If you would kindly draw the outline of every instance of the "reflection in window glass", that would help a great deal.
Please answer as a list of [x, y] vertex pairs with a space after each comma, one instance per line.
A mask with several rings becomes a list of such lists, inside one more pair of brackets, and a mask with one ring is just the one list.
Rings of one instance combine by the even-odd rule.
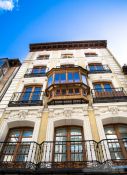
[[55, 75], [55, 83], [59, 83], [60, 78], [60, 74], [58, 73], [56, 74]]
[[66, 81], [66, 75], [67, 74], [63, 73], [61, 75], [61, 83], [67, 82]]
[[86, 77], [83, 73], [82, 75], [82, 82], [87, 85], [87, 82]]
[[50, 86], [51, 85], [53, 81], [53, 77], [51, 76], [49, 76], [48, 81], [48, 86]]
[[73, 73], [72, 72], [68, 72], [68, 82], [73, 82]]
[[75, 82], [79, 82], [80, 81], [80, 77], [78, 72], [75, 72], [74, 75], [74, 80]]

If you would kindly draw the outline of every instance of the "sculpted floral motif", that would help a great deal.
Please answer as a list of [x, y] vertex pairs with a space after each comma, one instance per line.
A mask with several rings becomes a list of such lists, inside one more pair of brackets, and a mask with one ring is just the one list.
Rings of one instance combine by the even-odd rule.
[[109, 108], [108, 106], [109, 112], [113, 112], [111, 113], [114, 114], [118, 113], [119, 110], [117, 106], [109, 106]]

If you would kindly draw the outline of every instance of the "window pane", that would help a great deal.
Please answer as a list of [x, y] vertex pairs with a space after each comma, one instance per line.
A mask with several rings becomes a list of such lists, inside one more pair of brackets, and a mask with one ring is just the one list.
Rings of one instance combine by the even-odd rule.
[[61, 83], [66, 82], [66, 75], [67, 74], [63, 73], [61, 75]]
[[73, 82], [73, 73], [72, 72], [68, 72], [68, 82]]
[[60, 95], [60, 89], [57, 89], [56, 91], [56, 95]]
[[87, 83], [86, 76], [82, 74], [82, 82], [87, 85]]
[[75, 82], [79, 82], [80, 80], [79, 74], [80, 73], [76, 72], [74, 74], [74, 80]]
[[48, 81], [48, 86], [50, 86], [51, 85], [53, 81], [53, 77], [51, 76], [49, 76]]
[[95, 70], [95, 66], [93, 65], [89, 65], [89, 68], [91, 72], [94, 72]]
[[14, 130], [16, 131], [12, 131], [9, 133], [9, 137], [18, 137], [20, 135], [20, 131], [16, 130], [18, 131]]
[[101, 65], [96, 65], [96, 69], [99, 71], [102, 71], [103, 70], [103, 66]]
[[55, 83], [59, 83], [60, 79], [60, 74], [55, 74]]
[[41, 67], [39, 72], [41, 73], [45, 73], [46, 71], [46, 67], [43, 67], [42, 69]]
[[22, 136], [25, 137], [32, 137], [33, 131], [32, 130], [30, 131], [29, 129], [28, 131], [24, 131]]
[[73, 94], [73, 89], [69, 89], [68, 92], [68, 94]]
[[41, 87], [35, 87], [34, 92], [32, 94], [31, 100], [35, 101], [33, 100], [39, 100], [40, 99], [41, 91]]
[[81, 135], [81, 129], [79, 128], [71, 128], [71, 135]]
[[120, 133], [127, 133], [127, 127], [123, 126], [119, 126], [118, 128]]
[[56, 129], [56, 136], [63, 136], [67, 134], [67, 132], [65, 128], [59, 128], [61, 129]]
[[97, 92], [102, 92], [103, 89], [102, 88], [101, 84], [95, 84], [94, 87]]
[[113, 127], [104, 127], [105, 133], [106, 134], [115, 134], [115, 131]]
[[75, 94], [79, 94], [79, 89], [77, 87], [75, 90]]
[[111, 86], [110, 84], [104, 84], [104, 87], [105, 91], [111, 92], [112, 91]]
[[32, 71], [34, 74], [39, 73], [39, 68], [33, 68], [33, 71]]
[[62, 95], [65, 95], [66, 93], [66, 89], [62, 89]]

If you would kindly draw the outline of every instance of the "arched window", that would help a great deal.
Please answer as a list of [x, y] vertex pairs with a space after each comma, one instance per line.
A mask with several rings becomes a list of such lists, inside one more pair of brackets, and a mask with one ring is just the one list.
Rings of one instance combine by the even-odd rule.
[[113, 125], [108, 125], [104, 126], [105, 135], [108, 143], [109, 151], [110, 149], [111, 158], [114, 159], [120, 159], [127, 158], [127, 125], [121, 124], [111, 124]]
[[4, 143], [3, 148], [1, 152], [1, 159], [4, 161], [12, 162], [14, 161], [16, 162], [25, 161], [27, 160], [30, 146], [30, 141], [32, 141], [33, 128], [29, 127], [23, 127], [19, 128], [13, 128], [8, 131], [7, 137], [5, 142]]
[[58, 162], [71, 161], [83, 161], [84, 159], [85, 154], [83, 152], [83, 134], [82, 127], [74, 126], [65, 126], [61, 127], [55, 128], [55, 139], [54, 137], [55, 142], [54, 159], [54, 161]]

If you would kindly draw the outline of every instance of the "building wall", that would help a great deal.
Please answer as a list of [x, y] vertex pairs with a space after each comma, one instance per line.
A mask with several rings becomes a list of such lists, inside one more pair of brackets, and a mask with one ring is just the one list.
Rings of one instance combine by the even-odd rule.
[[[29, 52], [27, 56], [15, 77], [12, 82], [0, 104], [0, 140], [4, 140], [6, 137], [9, 128], [23, 126], [30, 126], [34, 127], [33, 138], [34, 141], [42, 142], [46, 140], [50, 141], [54, 139], [54, 128], [58, 126], [67, 125], [78, 125], [83, 127], [84, 135], [84, 140], [94, 140], [98, 141], [105, 138], [103, 126], [104, 124], [117, 123], [127, 123], [127, 102], [107, 103], [92, 103], [92, 97], [91, 99], [91, 103], [87, 104], [60, 105], [51, 105], [47, 107], [42, 106], [8, 107], [8, 104], [14, 92], [22, 92], [25, 85], [29, 85], [34, 84], [43, 85], [42, 91], [45, 91], [47, 84], [47, 77], [38, 77], [24, 78], [24, 74], [26, 73], [27, 69], [33, 68], [35, 66], [39, 66], [43, 65], [47, 66], [49, 70], [54, 67], [59, 66], [62, 64], [73, 64], [81, 66], [84, 68], [90, 63], [100, 63], [108, 65], [112, 71], [112, 73], [92, 74], [88, 74], [88, 82], [91, 89], [93, 89], [93, 82], [102, 81], [111, 81], [115, 88], [122, 87], [127, 91], [127, 83], [119, 65], [113, 56], [108, 49], [104, 48], [100, 49], [92, 49], [88, 48], [90, 49], [70, 50], [46, 51]], [[37, 57], [42, 54], [49, 54], [50, 58], [47, 60], [37, 60]], [[84, 52], [95, 52], [99, 55], [96, 57], [85, 57]], [[75, 58], [62, 59], [60, 54], [73, 54]]]

